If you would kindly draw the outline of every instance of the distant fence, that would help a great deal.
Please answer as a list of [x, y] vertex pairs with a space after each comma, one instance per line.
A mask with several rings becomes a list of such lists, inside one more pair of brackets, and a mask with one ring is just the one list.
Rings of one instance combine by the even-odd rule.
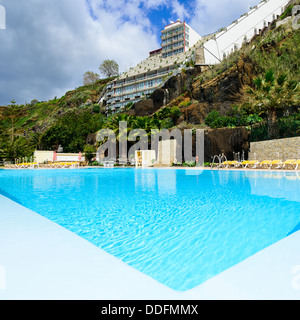
[[270, 135], [270, 129], [269, 124], [266, 120], [258, 124], [251, 125], [251, 129], [250, 140], [252, 142], [269, 140], [276, 139], [288, 138], [300, 136], [300, 119], [297, 119], [296, 115], [292, 117], [282, 118], [278, 119], [276, 123], [271, 125], [276, 127], [275, 133], [273, 129]]

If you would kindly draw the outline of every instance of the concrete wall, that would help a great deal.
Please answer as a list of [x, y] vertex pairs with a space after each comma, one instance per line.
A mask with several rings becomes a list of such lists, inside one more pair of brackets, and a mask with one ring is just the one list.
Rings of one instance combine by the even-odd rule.
[[[35, 161], [39, 163], [50, 162], [54, 161], [54, 151], [40, 151], [36, 150], [34, 153], [34, 155]], [[79, 153], [57, 153], [56, 160], [57, 161], [79, 161]], [[85, 157], [83, 154], [81, 157], [81, 161], [85, 161]]]
[[189, 47], [185, 49], [187, 50], [192, 47], [200, 40], [201, 40], [202, 37], [193, 29], [187, 24], [186, 25], [189, 29]]
[[41, 163], [48, 162], [46, 161], [51, 162], [53, 161], [54, 153], [53, 151], [40, 151], [36, 150], [34, 153], [34, 157], [36, 162]]
[[251, 142], [250, 147], [249, 160], [272, 160], [279, 159], [283, 161], [290, 159], [300, 159], [300, 137], [295, 137], [293, 138], [289, 138], [272, 140], [256, 142]]
[[214, 64], [218, 63], [224, 59], [224, 56], [228, 56], [232, 52], [241, 48], [244, 41], [250, 41], [252, 37], [274, 20], [283, 12], [286, 5], [288, 4], [289, 0], [265, 0], [235, 21], [221, 32], [216, 35], [215, 39], [210, 40], [204, 44], [205, 58], [205, 64]]

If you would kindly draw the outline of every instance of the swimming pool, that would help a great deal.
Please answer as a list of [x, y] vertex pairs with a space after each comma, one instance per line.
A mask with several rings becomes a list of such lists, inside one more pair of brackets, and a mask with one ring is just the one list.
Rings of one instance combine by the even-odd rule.
[[229, 171], [157, 169], [84, 169], [80, 170], [34, 170], [30, 171], [4, 170], [0, 171], [0, 193], [61, 225], [122, 260], [126, 263], [173, 289], [183, 291], [191, 289], [275, 242], [300, 229], [300, 177], [294, 172]]

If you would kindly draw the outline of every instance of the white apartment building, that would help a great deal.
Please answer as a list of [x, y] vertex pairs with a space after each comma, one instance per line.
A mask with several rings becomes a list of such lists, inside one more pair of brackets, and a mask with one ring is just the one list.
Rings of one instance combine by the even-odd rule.
[[194, 45], [200, 40], [201, 40], [201, 36], [189, 26], [186, 22], [182, 22], [178, 19], [177, 21], [166, 26], [162, 31], [161, 40], [162, 38], [162, 57], [165, 58], [178, 54], [185, 52]]

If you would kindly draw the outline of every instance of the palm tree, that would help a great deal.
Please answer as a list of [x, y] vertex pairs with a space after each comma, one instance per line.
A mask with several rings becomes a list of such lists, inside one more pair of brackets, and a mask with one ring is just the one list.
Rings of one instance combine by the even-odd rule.
[[[132, 126], [133, 118], [131, 115], [125, 114], [117, 114], [109, 119], [107, 122], [107, 127], [108, 129], [112, 129], [115, 133], [118, 141], [120, 137], [119, 138], [120, 132], [119, 133], [120, 126], [120, 122], [125, 121], [127, 122], [127, 130], [126, 134], [130, 131]], [[126, 132], [122, 133], [125, 134], [125, 133]]]
[[39, 132], [36, 132], [32, 134], [30, 138], [29, 143], [31, 146], [37, 150], [41, 150], [43, 138], [43, 134]]
[[298, 89], [298, 83], [295, 81], [287, 81], [287, 74], [282, 74], [276, 77], [274, 71], [271, 69], [266, 71], [264, 75], [258, 77], [253, 80], [254, 85], [254, 89], [250, 88], [248, 91], [253, 97], [253, 102], [260, 112], [261, 113], [266, 112], [268, 119], [268, 128], [270, 137], [276, 137], [278, 132], [277, 117], [277, 110], [281, 109], [285, 109], [292, 105], [294, 97]]
[[152, 135], [151, 134], [151, 129], [160, 129], [160, 120], [156, 118], [147, 116], [139, 116], [141, 117], [137, 117], [133, 120], [132, 127], [135, 129], [141, 129], [146, 131], [148, 136]]

